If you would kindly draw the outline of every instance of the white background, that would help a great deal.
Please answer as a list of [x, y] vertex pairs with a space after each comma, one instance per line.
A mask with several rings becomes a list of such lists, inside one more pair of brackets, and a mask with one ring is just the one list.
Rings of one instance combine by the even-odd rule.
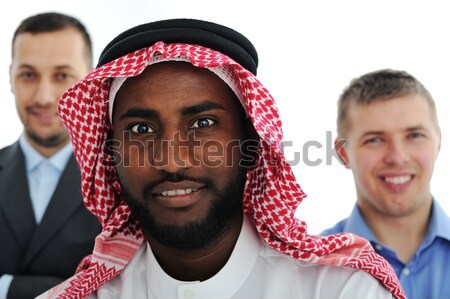
[[[110, 40], [123, 31], [136, 25], [165, 18], [180, 17], [199, 18], [220, 23], [238, 30], [251, 40], [258, 51], [260, 60], [258, 76], [273, 95], [278, 104], [284, 125], [284, 139], [294, 144], [286, 149], [286, 155], [289, 160], [294, 160], [294, 152], [300, 153], [301, 161], [293, 166], [297, 179], [308, 196], [300, 206], [297, 215], [308, 223], [310, 233], [318, 233], [349, 214], [356, 198], [351, 173], [332, 158], [332, 165], [326, 165], [327, 141], [327, 130], [335, 138], [336, 99], [352, 78], [379, 68], [390, 68], [406, 70], [415, 76], [429, 89], [437, 104], [442, 132], [442, 146], [432, 182], [432, 191], [446, 211], [450, 215], [450, 202], [445, 188], [450, 176], [450, 123], [448, 118], [450, 103], [449, 75], [450, 65], [450, 20], [446, 1], [365, 1], [327, 0], [323, 1], [205, 0], [146, 0], [78, 0], [74, 1], [58, 0], [23, 1], [17, 0], [2, 4], [0, 18], [0, 148], [16, 140], [21, 130], [8, 80], [8, 70], [11, 54], [11, 40], [13, 32], [22, 19], [38, 12], [53, 11], [67, 13], [79, 18], [87, 27], [94, 42], [95, 63], [102, 49]], [[322, 163], [315, 167], [304, 165], [303, 146], [312, 140], [321, 144], [323, 148], [309, 147], [308, 160], [323, 159]]]

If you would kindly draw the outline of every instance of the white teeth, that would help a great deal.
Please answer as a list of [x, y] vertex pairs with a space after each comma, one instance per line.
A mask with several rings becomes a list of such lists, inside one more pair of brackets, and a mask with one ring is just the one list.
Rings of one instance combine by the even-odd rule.
[[189, 194], [196, 191], [198, 189], [179, 189], [175, 190], [165, 191], [161, 192], [161, 195], [165, 197], [167, 196], [171, 196], [182, 195]]
[[403, 184], [410, 180], [412, 176], [410, 175], [404, 175], [406, 176], [389, 177], [385, 177], [385, 181], [392, 184]]

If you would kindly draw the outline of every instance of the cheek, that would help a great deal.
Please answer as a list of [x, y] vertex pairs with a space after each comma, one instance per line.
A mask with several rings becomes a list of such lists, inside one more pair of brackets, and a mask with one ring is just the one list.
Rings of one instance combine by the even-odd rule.
[[122, 154], [123, 168], [127, 171], [132, 171], [138, 173], [143, 171], [147, 167], [149, 163], [147, 157], [147, 148], [140, 142], [133, 142], [124, 145], [122, 149]]
[[228, 160], [232, 161], [232, 166], [236, 167], [242, 165], [243, 153], [244, 150], [242, 146], [243, 146], [241, 141], [235, 141], [229, 143], [228, 152], [228, 154], [232, 156], [232, 158]]
[[147, 161], [145, 158], [146, 153], [146, 149], [143, 143], [139, 141], [126, 140], [122, 139], [117, 139], [115, 135], [113, 141], [109, 146], [110, 151], [113, 156], [116, 169], [122, 180], [128, 177], [133, 177], [140, 173], [140, 172], [144, 171]]
[[190, 155], [196, 158], [194, 160], [201, 162], [201, 165], [214, 168], [219, 167], [231, 167], [239, 163], [241, 155], [240, 147], [241, 143], [239, 139], [230, 134], [218, 134], [214, 136], [206, 138], [197, 138], [195, 146], [190, 148], [195, 153]]
[[17, 88], [13, 91], [15, 96], [16, 104], [17, 108], [21, 108], [25, 106], [30, 99], [31, 97], [31, 92], [29, 88]]
[[54, 89], [54, 97], [57, 103], [58, 103], [60, 98], [65, 92], [67, 90], [74, 85], [78, 82], [79, 81], [75, 82], [74, 83], [73, 85], [71, 84], [67, 85], [69, 84], [57, 85]]
[[433, 148], [429, 148], [429, 149], [415, 153], [415, 159], [420, 166], [426, 174], [427, 173], [431, 178], [431, 176], [433, 172], [435, 163], [437, 156], [437, 152], [438, 151]]
[[120, 127], [114, 129], [113, 133], [112, 138], [108, 147], [112, 153], [115, 159], [115, 165], [124, 168], [133, 168], [139, 166], [145, 166], [142, 162], [144, 155], [145, 157], [146, 150], [144, 142], [135, 139], [131, 136], [130, 132], [125, 131]]
[[226, 149], [222, 143], [216, 140], [209, 140], [205, 142], [202, 142], [198, 148], [196, 147], [194, 151], [194, 156], [196, 161], [201, 161], [202, 165], [207, 167], [214, 168], [219, 167], [225, 163], [226, 164], [227, 153]]
[[361, 177], [369, 177], [373, 171], [375, 171], [380, 164], [382, 160], [382, 156], [375, 151], [360, 151], [357, 150], [349, 152], [348, 159], [351, 170], [352, 169], [356, 176]]

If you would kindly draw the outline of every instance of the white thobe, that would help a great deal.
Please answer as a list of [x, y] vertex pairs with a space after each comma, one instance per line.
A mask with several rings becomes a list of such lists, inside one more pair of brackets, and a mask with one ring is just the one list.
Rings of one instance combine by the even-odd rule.
[[328, 299], [351, 299], [358, 298], [373, 299], [392, 298], [391, 294], [374, 278], [365, 271], [343, 267], [328, 266], [313, 264], [298, 260], [270, 248], [263, 242], [252, 223], [245, 217], [240, 235], [233, 251], [227, 263], [216, 275], [205, 281], [179, 281], [166, 274], [157, 261], [148, 243], [142, 246], [122, 272], [115, 278], [99, 288], [95, 294], [90, 295], [88, 299], [128, 299], [132, 298], [163, 299]]

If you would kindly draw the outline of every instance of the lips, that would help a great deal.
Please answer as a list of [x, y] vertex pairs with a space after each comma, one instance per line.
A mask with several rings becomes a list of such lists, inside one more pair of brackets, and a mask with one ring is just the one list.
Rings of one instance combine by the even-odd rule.
[[38, 108], [34, 107], [28, 109], [28, 113], [36, 118], [40, 122], [44, 124], [50, 124], [54, 122], [55, 120], [59, 119], [56, 109], [42, 108]]
[[205, 187], [205, 185], [201, 183], [191, 181], [187, 181], [173, 182], [166, 181], [155, 186], [151, 189], [151, 194], [154, 195], [170, 196], [183, 195], [189, 194], [201, 188]]
[[411, 180], [413, 176], [411, 175], [403, 175], [401, 176], [387, 176], [383, 177], [385, 181], [386, 182], [391, 184], [395, 184], [400, 185], [398, 184], [403, 184]]
[[161, 195], [166, 197], [167, 196], [173, 196], [184, 195], [189, 194], [193, 192], [195, 192], [199, 189], [193, 189], [190, 188], [186, 189], [181, 189], [165, 191], [161, 192]]
[[402, 192], [408, 189], [412, 182], [415, 177], [415, 175], [409, 174], [397, 174], [395, 175], [392, 174], [388, 175], [384, 175], [380, 177], [384, 184], [390, 191], [395, 192]]
[[159, 200], [160, 204], [169, 208], [183, 208], [194, 204], [200, 200], [202, 191], [205, 189], [205, 185], [196, 182], [186, 181], [185, 181], [175, 183], [171, 182], [166, 182], [159, 184], [153, 188], [152, 187], [151, 193], [153, 197]]

